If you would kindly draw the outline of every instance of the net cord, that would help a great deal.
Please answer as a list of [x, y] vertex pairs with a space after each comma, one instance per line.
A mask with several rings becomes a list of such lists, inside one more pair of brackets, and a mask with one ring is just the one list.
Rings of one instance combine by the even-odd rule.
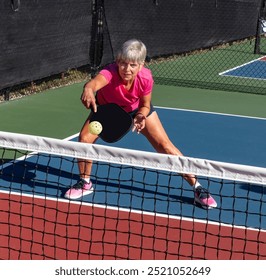
[[266, 185], [266, 168], [229, 163], [196, 158], [163, 154], [107, 146], [96, 144], [88, 144], [64, 140], [38, 136], [6, 132], [0, 132], [0, 147], [12, 149], [56, 155], [103, 162], [132, 166], [143, 168], [154, 169], [182, 174], [192, 174], [196, 176], [201, 176], [242, 182], [262, 185]]

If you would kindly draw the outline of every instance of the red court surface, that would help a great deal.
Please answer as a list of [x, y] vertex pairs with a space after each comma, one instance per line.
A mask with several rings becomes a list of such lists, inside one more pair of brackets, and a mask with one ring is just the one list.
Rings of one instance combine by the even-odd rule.
[[196, 220], [183, 220], [176, 217], [158, 216], [151, 213], [139, 213], [121, 209], [111, 209], [101, 206], [67, 202], [2, 193], [0, 193], [0, 209], [1, 213], [0, 220], [1, 227], [0, 238], [0, 259], [13, 259], [36, 260], [41, 259], [80, 260], [93, 259], [91, 260], [104, 259], [108, 260], [117, 259], [157, 260], [172, 259], [200, 259], [225, 260], [232, 259], [239, 260], [244, 259], [249, 260], [266, 259], [266, 232], [256, 230], [225, 225], [210, 224]]

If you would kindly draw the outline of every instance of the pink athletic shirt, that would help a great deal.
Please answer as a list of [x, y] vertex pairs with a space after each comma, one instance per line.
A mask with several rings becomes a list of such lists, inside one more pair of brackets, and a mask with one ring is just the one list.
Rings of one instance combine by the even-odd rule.
[[97, 92], [97, 100], [99, 104], [115, 103], [122, 107], [125, 111], [130, 112], [138, 108], [139, 106], [139, 102], [141, 97], [149, 94], [152, 92], [153, 85], [154, 83], [151, 72], [149, 69], [143, 67], [139, 72], [135, 78], [134, 82], [130, 90], [125, 89], [118, 71], [118, 67], [116, 63], [114, 63], [109, 65], [104, 69], [99, 72], [105, 77], [108, 82], [108, 84]]

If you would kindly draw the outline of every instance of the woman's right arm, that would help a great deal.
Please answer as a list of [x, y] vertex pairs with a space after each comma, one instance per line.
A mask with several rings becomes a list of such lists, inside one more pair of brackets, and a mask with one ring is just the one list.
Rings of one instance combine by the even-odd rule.
[[95, 113], [97, 110], [97, 106], [95, 97], [95, 93], [100, 89], [107, 85], [109, 83], [108, 82], [104, 76], [100, 74], [97, 75], [97, 76], [90, 81], [84, 85], [82, 94], [80, 98], [84, 106], [88, 109], [91, 108]]

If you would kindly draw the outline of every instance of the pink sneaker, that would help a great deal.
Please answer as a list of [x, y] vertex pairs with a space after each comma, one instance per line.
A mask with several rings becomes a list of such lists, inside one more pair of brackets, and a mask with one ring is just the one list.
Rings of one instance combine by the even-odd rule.
[[196, 203], [200, 204], [202, 208], [207, 209], [216, 208], [217, 206], [217, 204], [213, 197], [209, 194], [208, 190], [205, 190], [207, 189], [201, 187], [197, 187], [194, 191], [194, 203]]
[[64, 197], [68, 199], [77, 199], [81, 197], [92, 193], [93, 191], [92, 182], [88, 183], [82, 179], [79, 180], [81, 181], [79, 181], [75, 184], [66, 192]]

